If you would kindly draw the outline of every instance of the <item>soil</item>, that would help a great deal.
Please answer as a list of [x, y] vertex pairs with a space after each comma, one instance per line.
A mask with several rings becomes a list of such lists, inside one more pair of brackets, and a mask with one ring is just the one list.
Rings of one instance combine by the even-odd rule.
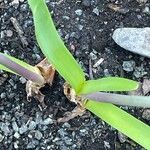
[[[2, 150], [22, 149], [31, 149], [40, 150], [44, 149], [79, 150], [102, 150], [106, 149], [113, 150], [127, 150], [131, 149], [138, 150], [144, 149], [142, 147], [130, 139], [126, 137], [97, 117], [87, 111], [83, 116], [75, 118], [66, 123], [61, 124], [57, 124], [56, 120], [63, 115], [66, 111], [70, 111], [76, 106], [67, 100], [63, 93], [63, 89], [62, 88], [64, 81], [57, 72], [52, 87], [47, 86], [42, 89], [42, 91], [45, 95], [45, 102], [48, 106], [47, 109], [41, 111], [39, 104], [34, 98], [31, 102], [27, 102], [25, 88], [26, 79], [2, 71], [0, 74], [0, 96], [1, 100], [0, 107], [0, 146]], [[76, 1], [64, 0], [56, 1], [50, 0], [46, 0], [48, 6], [51, 11], [57, 29], [70, 51], [82, 67], [87, 76], [87, 80], [89, 77], [89, 60], [91, 60], [94, 80], [95, 79], [106, 76], [117, 76], [126, 77], [137, 81], [141, 81], [145, 78], [148, 78], [150, 74], [149, 59], [140, 56], [127, 51], [116, 45], [111, 36], [114, 30], [119, 27], [148, 27], [150, 24], [150, 11], [144, 12], [145, 8], [150, 6], [150, 2], [149, 0], [145, 3], [140, 3], [134, 0], [91, 0]], [[1, 26], [1, 51], [21, 59], [33, 65], [34, 65], [44, 58], [36, 41], [34, 33], [34, 29], [32, 15], [26, 0], [15, 1], [11, 0], [0, 0]], [[131, 61], [129, 60], [135, 61], [136, 66], [142, 66], [147, 74], [139, 78], [135, 77], [133, 72], [128, 72], [124, 71], [122, 65], [124, 61]], [[150, 119], [145, 119], [142, 117], [143, 109], [128, 107], [121, 107], [131, 114], [148, 124], [150, 124]], [[28, 44], [23, 43], [18, 33], [14, 27], [10, 19], [12, 17], [16, 18]], [[123, 11], [115, 11], [107, 6], [111, 3], [121, 7]], [[94, 68], [93, 65], [101, 58], [105, 59], [98, 67]]]

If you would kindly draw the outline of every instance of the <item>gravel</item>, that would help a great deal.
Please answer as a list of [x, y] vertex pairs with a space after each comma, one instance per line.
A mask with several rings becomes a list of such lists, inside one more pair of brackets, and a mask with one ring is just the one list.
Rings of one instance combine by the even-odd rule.
[[[5, 149], [11, 150], [15, 149], [56, 150], [75, 150], [82, 149], [86, 150], [91, 149], [115, 149], [116, 144], [121, 149], [143, 149], [138, 145], [128, 138], [128, 142], [121, 143], [118, 138], [117, 131], [87, 111], [84, 115], [76, 118], [68, 122], [60, 124], [57, 123], [57, 119], [62, 116], [67, 111], [71, 111], [75, 106], [67, 100], [64, 96], [62, 88], [64, 81], [57, 73], [54, 83], [52, 87], [46, 87], [41, 90], [45, 95], [45, 101], [47, 105], [47, 109], [41, 111], [39, 104], [40, 103], [33, 99], [29, 104], [26, 99], [25, 85], [26, 81], [24, 78], [4, 72], [0, 72], [0, 96], [1, 100], [0, 107], [0, 146], [2, 150]], [[114, 10], [107, 9], [107, 4], [114, 2], [109, 0], [110, 1], [85, 0], [73, 2], [74, 1], [60, 1], [55, 2], [51, 0], [47, 0], [47, 4], [50, 6], [55, 23], [55, 24], [65, 43], [77, 60], [83, 67], [88, 79], [89, 69], [89, 60], [90, 58], [93, 66], [100, 58], [104, 59], [102, 63], [94, 68], [92, 68], [94, 79], [106, 76], [121, 76], [122, 61], [130, 61], [126, 68], [126, 70], [134, 70], [129, 72], [132, 78], [138, 77], [149, 76], [149, 65], [147, 61], [134, 58], [134, 54], [126, 53], [119, 51], [121, 49], [114, 45], [111, 35], [113, 30], [121, 26], [127, 26], [142, 27], [150, 24], [146, 6], [139, 7], [135, 1], [129, 3], [129, 12], [132, 13], [123, 14], [112, 11]], [[1, 5], [4, 9], [1, 8], [1, 44], [2, 46], [1, 51], [8, 54], [19, 58], [32, 65], [35, 65], [44, 57], [35, 39], [32, 16], [26, 0], [10, 1], [6, 0], [2, 0]], [[12, 17], [16, 18], [23, 31], [29, 45], [27, 46], [23, 46], [17, 32], [10, 21], [11, 16]], [[137, 116], [138, 109], [130, 108], [126, 108], [126, 110]], [[137, 19], [137, 15], [144, 20], [142, 21]], [[136, 66], [132, 65], [131, 61], [135, 61]], [[126, 71], [126, 76], [128, 77], [128, 71]], [[141, 9], [139, 13], [136, 9]], [[130, 141], [135, 145], [129, 144]], [[125, 5], [124, 1], [120, 2]], [[142, 10], [146, 8], [145, 12]]]

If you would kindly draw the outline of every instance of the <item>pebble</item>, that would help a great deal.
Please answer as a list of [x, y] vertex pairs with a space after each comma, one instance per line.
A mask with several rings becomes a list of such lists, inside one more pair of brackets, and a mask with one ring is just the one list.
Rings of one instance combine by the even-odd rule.
[[13, 33], [11, 30], [6, 30], [6, 36], [8, 37], [12, 37]]
[[150, 8], [147, 6], [146, 6], [143, 11], [143, 13], [150, 14]]
[[20, 77], [19, 79], [22, 84], [24, 84], [28, 81], [23, 77]]
[[19, 130], [18, 126], [16, 122], [12, 122], [12, 127], [14, 131], [18, 132]]
[[136, 78], [140, 78], [147, 74], [147, 73], [143, 67], [144, 66], [139, 66], [141, 67], [135, 67], [135, 70], [133, 74]]
[[43, 134], [39, 131], [37, 130], [35, 133], [35, 137], [37, 140], [41, 140], [41, 139], [43, 136]]
[[35, 148], [35, 146], [33, 142], [29, 142], [26, 148], [27, 149], [31, 149]]
[[150, 121], [150, 109], [145, 109], [142, 114], [142, 117], [148, 121]]
[[118, 133], [118, 137], [120, 142], [122, 143], [126, 142], [127, 138], [123, 133], [119, 132]]
[[0, 125], [1, 130], [3, 131], [6, 136], [9, 134], [10, 134], [10, 130], [7, 124], [2, 122]]
[[14, 136], [17, 140], [18, 139], [20, 138], [20, 134], [17, 132], [15, 132]]
[[21, 134], [25, 133], [28, 129], [26, 124], [24, 124], [20, 127], [22, 128], [19, 128], [19, 133]]
[[97, 7], [93, 9], [93, 13], [95, 13], [98, 17], [99, 13], [99, 9]]
[[123, 48], [132, 52], [136, 53], [140, 55], [145, 56], [150, 58], [150, 45], [149, 47], [150, 41], [150, 28], [148, 27], [144, 28], [119, 28], [115, 30], [112, 37], [117, 44]]
[[90, 53], [90, 57], [92, 60], [96, 60], [97, 59], [97, 55], [93, 52]]
[[20, 148], [18, 146], [18, 141], [17, 141], [15, 142], [14, 143], [14, 148], [16, 149]]
[[90, 7], [91, 3], [91, 0], [83, 0], [82, 2], [83, 6], [88, 7]]
[[0, 135], [0, 142], [2, 142], [4, 138], [4, 137], [1, 133]]
[[81, 16], [83, 12], [81, 9], [78, 9], [75, 11], [76, 15]]
[[4, 92], [0, 94], [0, 98], [2, 99], [6, 98], [6, 92], [5, 94]]
[[50, 118], [48, 118], [44, 120], [42, 124], [46, 125], [53, 124], [53, 120]]
[[134, 70], [135, 66], [135, 61], [131, 61], [133, 60], [129, 61], [123, 61], [123, 65], [121, 66], [123, 66], [123, 70], [127, 71], [128, 72], [132, 72]]
[[145, 3], [149, 0], [136, 0], [137, 2], [141, 4], [141, 3]]
[[37, 125], [35, 121], [30, 121], [28, 129], [30, 130], [34, 130], [35, 129]]

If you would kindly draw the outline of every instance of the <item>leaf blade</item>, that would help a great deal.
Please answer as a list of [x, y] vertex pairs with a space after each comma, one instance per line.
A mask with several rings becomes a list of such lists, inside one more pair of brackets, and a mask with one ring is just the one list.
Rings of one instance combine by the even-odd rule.
[[149, 143], [150, 135], [150, 126], [149, 126], [145, 124], [139, 120], [135, 118], [126, 112], [120, 109], [114, 105], [112, 104], [108, 104], [100, 102], [97, 102], [89, 100], [86, 104], [86, 108], [102, 119], [109, 124], [118, 130], [132, 139], [138, 143], [142, 146], [147, 149], [150, 149], [150, 141]]
[[57, 32], [47, 7], [44, 1], [42, 0], [28, 0], [28, 2], [31, 8], [33, 15], [35, 30], [36, 37], [39, 45], [42, 51], [47, 58], [50, 62], [68, 83], [78, 92], [85, 80], [84, 74], [82, 70], [71, 54], [67, 49]]
[[80, 94], [85, 94], [92, 93], [100, 91], [128, 91], [135, 90], [137, 89], [139, 85], [138, 82], [123, 78], [115, 77], [105, 77], [107, 78], [103, 78], [96, 80], [90, 80], [86, 81], [84, 85], [83, 86], [83, 87], [80, 92]]

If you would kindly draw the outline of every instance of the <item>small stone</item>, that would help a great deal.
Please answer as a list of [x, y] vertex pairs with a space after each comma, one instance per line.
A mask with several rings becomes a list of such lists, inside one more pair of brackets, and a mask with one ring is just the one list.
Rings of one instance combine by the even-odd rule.
[[110, 149], [110, 145], [109, 142], [105, 141], [104, 142], [104, 147]]
[[78, 28], [80, 30], [82, 30], [83, 29], [83, 25], [80, 25], [79, 23]]
[[72, 145], [72, 139], [68, 137], [65, 137], [63, 138], [65, 143], [67, 144], [65, 145]]
[[48, 118], [44, 120], [42, 124], [46, 125], [53, 124], [53, 120], [50, 118]]
[[15, 132], [14, 136], [17, 140], [18, 139], [20, 138], [20, 134], [17, 132]]
[[145, 3], [149, 0], [136, 0], [137, 2], [141, 4], [141, 3]]
[[24, 124], [20, 127], [22, 128], [19, 128], [19, 133], [21, 134], [25, 133], [28, 129], [26, 124]]
[[135, 61], [123, 61], [123, 65], [121, 66], [123, 66], [123, 70], [127, 71], [128, 72], [132, 72], [134, 70], [135, 66]]
[[150, 8], [147, 6], [146, 6], [143, 11], [143, 13], [150, 14]]
[[14, 144], [14, 148], [16, 149], [20, 148], [18, 147], [18, 143], [17, 140]]
[[143, 67], [144, 66], [139, 66], [141, 67], [135, 67], [135, 70], [133, 74], [136, 78], [140, 78], [147, 74], [147, 73]]
[[123, 133], [119, 132], [118, 133], [118, 137], [121, 143], [122, 143], [126, 142], [127, 138]]
[[4, 92], [0, 94], [0, 98], [2, 99], [6, 98], [6, 92], [5, 94]]
[[4, 137], [1, 133], [0, 135], [0, 142], [2, 142], [4, 138]]
[[1, 130], [3, 131], [6, 136], [10, 134], [10, 130], [7, 124], [5, 123], [1, 123], [0, 126]]
[[150, 121], [150, 109], [145, 109], [142, 114], [142, 117], [148, 121]]
[[19, 0], [13, 0], [12, 2], [12, 6], [13, 5], [19, 4]]
[[68, 16], [63, 16], [62, 15], [63, 19], [69, 20], [71, 18]]
[[99, 9], [97, 7], [93, 9], [93, 13], [95, 13], [98, 17], [99, 13]]
[[37, 140], [41, 140], [41, 139], [43, 136], [43, 134], [39, 131], [37, 130], [35, 133], [35, 137]]
[[24, 84], [28, 81], [23, 77], [19, 77], [21, 78], [19, 79], [22, 84]]
[[74, 12], [79, 16], [81, 16], [83, 11], [80, 9], [78, 9]]
[[91, 0], [83, 0], [82, 2], [83, 6], [88, 7], [90, 7], [91, 3]]
[[13, 33], [11, 30], [6, 30], [6, 36], [8, 37], [12, 37]]
[[36, 123], [35, 121], [30, 121], [28, 129], [30, 130], [34, 130], [35, 129], [37, 124]]
[[134, 53], [136, 53], [140, 55], [145, 56], [150, 58], [150, 45], [149, 47], [150, 39], [150, 28], [148, 27], [144, 28], [119, 28], [115, 30], [112, 37], [117, 44], [123, 48], [130, 51]]
[[19, 129], [17, 123], [16, 122], [12, 122], [12, 127], [14, 131], [18, 132]]
[[29, 142], [26, 148], [27, 149], [31, 149], [35, 148], [35, 146], [33, 142]]
[[92, 60], [96, 60], [97, 59], [97, 55], [93, 52], [90, 53], [90, 57]]

